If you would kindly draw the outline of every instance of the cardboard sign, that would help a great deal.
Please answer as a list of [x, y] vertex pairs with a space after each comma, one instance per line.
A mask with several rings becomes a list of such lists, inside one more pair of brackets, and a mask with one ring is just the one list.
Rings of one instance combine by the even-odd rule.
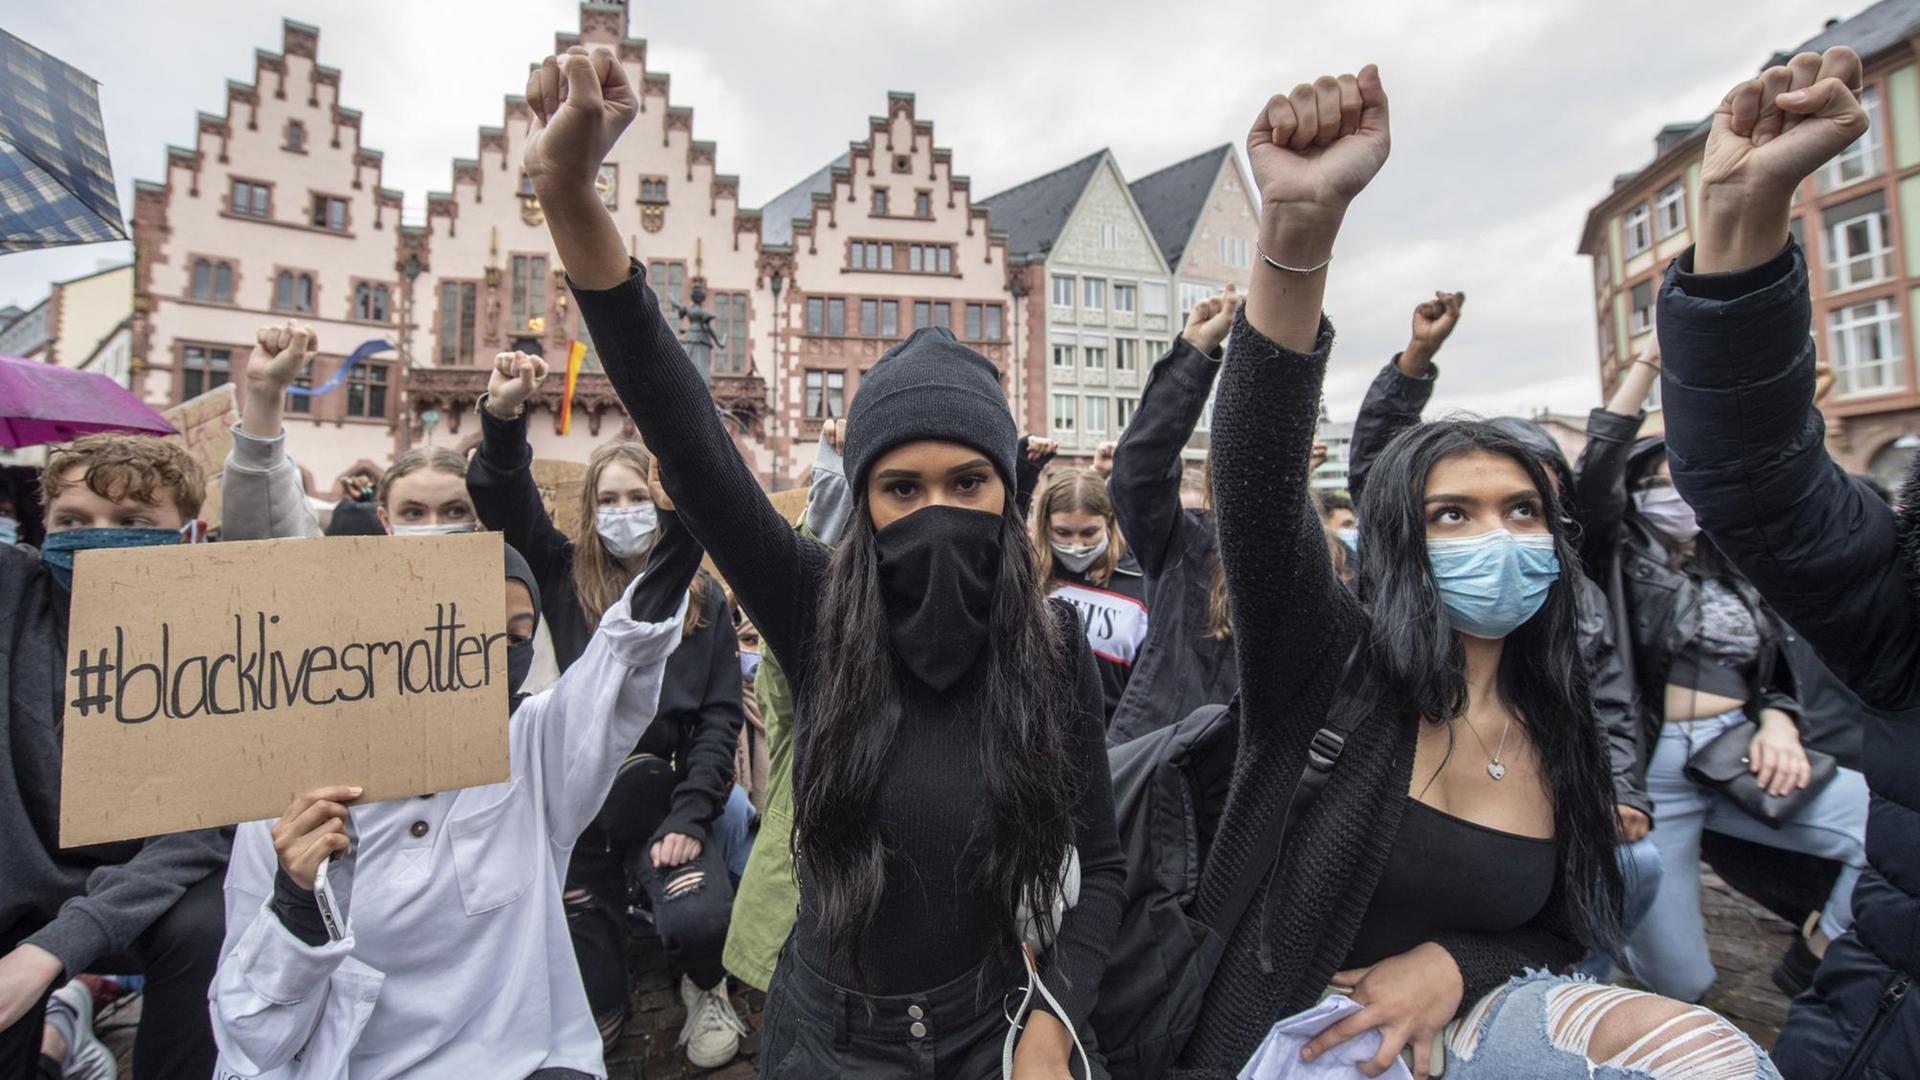
[[340, 537], [82, 551], [76, 560], [67, 663], [60, 841], [67, 847], [278, 817], [295, 794], [325, 785], [361, 785], [364, 803], [503, 781], [509, 774], [502, 540], [497, 532], [428, 537]]
[[810, 487], [799, 487], [769, 494], [769, 500], [784, 520], [797, 525], [806, 506], [810, 492]]
[[233, 445], [232, 427], [238, 420], [235, 384], [227, 383], [160, 413], [179, 433], [166, 438], [183, 447], [191, 458], [200, 465], [206, 482], [206, 496], [198, 518], [212, 527], [219, 526], [222, 499], [221, 480], [225, 461]]
[[531, 463], [531, 471], [545, 507], [556, 528], [568, 537], [581, 537], [581, 500], [587, 467], [584, 463], [550, 459], [534, 459]]

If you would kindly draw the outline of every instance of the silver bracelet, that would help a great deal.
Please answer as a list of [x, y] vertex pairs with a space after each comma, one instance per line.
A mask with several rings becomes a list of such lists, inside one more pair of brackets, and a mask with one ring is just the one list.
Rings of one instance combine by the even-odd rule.
[[1303, 275], [1315, 273], [1329, 266], [1332, 260], [1331, 254], [1322, 262], [1312, 267], [1304, 268], [1295, 267], [1284, 264], [1267, 255], [1259, 246], [1256, 240], [1255, 249], [1263, 261], [1275, 269], [1285, 272]]

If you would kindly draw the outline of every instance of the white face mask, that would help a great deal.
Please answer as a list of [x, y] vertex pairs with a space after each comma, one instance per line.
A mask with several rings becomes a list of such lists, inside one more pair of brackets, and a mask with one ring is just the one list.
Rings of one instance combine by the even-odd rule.
[[658, 522], [655, 506], [649, 503], [630, 507], [604, 507], [597, 510], [596, 531], [608, 553], [616, 559], [627, 560], [647, 553], [653, 545]]
[[19, 522], [14, 517], [4, 514], [0, 514], [0, 544], [13, 544], [18, 542], [19, 534]]
[[1684, 500], [1678, 491], [1670, 486], [1641, 490], [1634, 493], [1634, 500], [1641, 517], [1657, 530], [1676, 541], [1685, 542], [1696, 538], [1701, 530], [1693, 510]]
[[1109, 537], [1103, 534], [1098, 541], [1089, 545], [1063, 545], [1056, 543], [1051, 544], [1056, 559], [1064, 568], [1074, 573], [1082, 573], [1106, 552], [1109, 546]]
[[419, 536], [460, 534], [480, 531], [479, 523], [472, 521], [447, 523], [407, 525], [393, 525], [391, 531], [394, 536]]

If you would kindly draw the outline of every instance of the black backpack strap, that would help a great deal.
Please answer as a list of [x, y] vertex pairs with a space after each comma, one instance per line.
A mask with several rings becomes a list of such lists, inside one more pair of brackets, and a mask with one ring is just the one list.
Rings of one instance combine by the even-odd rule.
[[[1343, 752], [1348, 738], [1362, 718], [1358, 710], [1347, 710], [1348, 716], [1337, 709], [1327, 725], [1318, 730], [1310, 741], [1302, 771], [1282, 812], [1269, 818], [1263, 828], [1255, 851], [1271, 853], [1266, 857], [1249, 859], [1210, 924], [1223, 939], [1229, 938], [1264, 880], [1278, 862], [1291, 821], [1297, 813], [1304, 813], [1320, 795]], [[1360, 649], [1357, 644], [1345, 666], [1341, 679], [1343, 686], [1357, 661]], [[1230, 708], [1239, 709], [1237, 694]]]

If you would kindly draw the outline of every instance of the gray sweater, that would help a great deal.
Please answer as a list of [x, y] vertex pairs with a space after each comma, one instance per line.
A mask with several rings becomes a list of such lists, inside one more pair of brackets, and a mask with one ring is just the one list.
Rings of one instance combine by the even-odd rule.
[[60, 958], [67, 977], [81, 972], [100, 957], [124, 951], [194, 883], [225, 868], [231, 830], [214, 829], [71, 850], [58, 847], [63, 707], [68, 598], [41, 563], [37, 548], [0, 544], [0, 714], [0, 844], [0, 931], [38, 926], [25, 940]]
[[221, 540], [228, 541], [322, 536], [322, 531], [317, 516], [309, 503], [297, 464], [286, 454], [286, 432], [272, 439], [260, 439], [244, 433], [237, 422], [232, 429], [233, 445], [222, 471]]

